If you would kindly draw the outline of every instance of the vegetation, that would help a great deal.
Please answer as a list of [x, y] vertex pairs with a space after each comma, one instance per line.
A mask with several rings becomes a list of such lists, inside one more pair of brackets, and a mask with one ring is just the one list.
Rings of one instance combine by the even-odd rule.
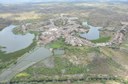
[[59, 19], [54, 22], [55, 26], [59, 26], [59, 27], [63, 26], [67, 24], [67, 19], [61, 20], [63, 19]]
[[[53, 74], [53, 76], [58, 75], [66, 74], [64, 75], [69, 74], [73, 74], [85, 72], [85, 69], [84, 71], [85, 67], [78, 66], [74, 65], [71, 63], [65, 58], [63, 58], [59, 56], [60, 57], [54, 57], [55, 67], [50, 69], [44, 66], [44, 67], [37, 69], [34, 70], [41, 70], [36, 72], [39, 74], [48, 75], [52, 76]], [[33, 74], [31, 72], [33, 71], [30, 71], [35, 69], [33, 68], [28, 68], [30, 69], [26, 70], [28, 73]], [[61, 71], [64, 70], [64, 73]], [[38, 73], [39, 72], [41, 73]]]
[[[103, 84], [116, 84], [117, 79], [116, 82], [111, 82], [109, 81], [114, 80], [116, 79], [114, 78], [107, 79], [109, 82], [106, 81], [106, 78], [101, 78], [95, 77], [89, 78], [88, 82], [83, 82], [87, 80], [75, 80], [74, 82], [74, 77], [71, 76], [75, 74], [75, 75], [84, 74], [86, 78], [88, 76], [86, 75], [94, 74], [98, 75], [103, 74], [110, 74], [114, 76], [126, 74], [127, 70], [126, 71], [127, 66], [123, 66], [128, 64], [127, 47], [128, 49], [127, 44], [122, 46], [126, 48], [126, 51], [116, 49], [116, 51], [113, 51], [115, 50], [110, 48], [104, 49], [102, 50], [103, 47], [90, 47], [86, 46], [80, 47], [76, 46], [72, 46], [65, 44], [64, 39], [61, 38], [56, 41], [53, 42], [48, 45], [51, 48], [63, 48], [67, 54], [63, 55], [65, 56], [53, 57], [54, 61], [54, 67], [50, 68], [49, 68], [44, 64], [42, 63], [43, 61], [40, 62], [22, 72], [18, 74], [14, 77], [12, 81], [20, 82], [19, 81], [23, 82], [27, 81], [27, 83], [24, 84], [29, 84], [28, 80], [29, 81], [35, 82], [37, 82], [32, 84], [35, 84], [39, 82], [37, 81], [43, 81], [44, 84], [67, 84], [67, 79], [70, 79], [71, 84], [96, 84], [96, 82]], [[96, 5], [93, 3], [66, 3], [59, 5], [55, 3], [56, 4], [47, 3], [43, 4], [41, 3], [32, 5], [14, 6], [4, 6], [4, 4], [1, 8], [0, 21], [0, 28], [3, 28], [10, 24], [15, 23], [21, 24], [20, 22], [24, 21], [26, 23], [30, 23], [35, 24], [39, 22], [43, 21], [51, 17], [57, 17], [61, 13], [68, 14], [72, 16], [76, 16], [80, 18], [81, 20], [80, 22], [87, 20], [91, 25], [96, 26], [100, 26], [104, 28], [107, 27], [113, 27], [116, 29], [112, 31], [115, 31], [122, 27], [120, 27], [120, 21], [128, 21], [127, 17], [128, 17], [127, 11], [128, 7], [127, 4], [115, 4], [97, 3]], [[28, 52], [36, 46], [36, 42], [32, 43], [29, 47], [16, 52], [7, 54], [4, 52], [0, 51], [0, 71], [6, 68], [11, 64], [16, 62], [16, 60], [27, 52]], [[92, 40], [93, 43], [97, 43], [108, 42], [113, 34], [110, 34], [107, 30], [108, 34], [103, 32], [104, 36], [108, 36], [106, 37], [102, 37], [96, 40]], [[67, 24], [62, 21], [58, 20], [55, 23], [55, 25], [62, 26]], [[31, 27], [33, 28], [33, 29], [42, 27], [42, 25], [35, 25]], [[77, 63], [80, 62], [84, 62], [86, 63], [78, 64], [72, 63], [76, 61]], [[21, 31], [20, 30], [16, 30], [16, 34], [17, 34]], [[34, 32], [30, 32], [38, 35], [40, 33]], [[55, 79], [60, 81], [61, 82], [56, 82]], [[68, 77], [62, 76], [64, 75], [68, 75]], [[127, 81], [123, 83], [126, 84], [128, 83]], [[46, 82], [50, 80], [50, 82], [46, 83]], [[5, 9], [10, 11], [5, 11]], [[65, 81], [63, 83], [62, 80], [63, 80]]]
[[[54, 84], [55, 83], [66, 82], [69, 80], [73, 83], [76, 83], [78, 81], [83, 83], [85, 80], [86, 82], [95, 81], [93, 82], [101, 81], [101, 84], [107, 84], [108, 81], [116, 81], [120, 82], [122, 80], [117, 78], [116, 78], [112, 75], [118, 73], [118, 69], [119, 71], [123, 71], [124, 70], [122, 66], [109, 57], [108, 58], [104, 57], [101, 56], [102, 52], [101, 50], [100, 52], [100, 48], [90, 48], [86, 46], [87, 47], [78, 47], [68, 46], [64, 46], [64, 48], [66, 52], [66, 57], [60, 56], [55, 56], [50, 58], [54, 58], [54, 67], [50, 68], [47, 67], [42, 61], [27, 69], [20, 73], [25, 73], [29, 74], [29, 76], [23, 77], [14, 77], [12, 80], [12, 82], [26, 82], [28, 83], [32, 81], [39, 83], [41, 83], [37, 81], [42, 81], [42, 82]], [[76, 65], [69, 61], [72, 59], [68, 59], [67, 55], [73, 56], [78, 55], [79, 58], [82, 58], [82, 56], [86, 57], [87, 59], [88, 55], [87, 54], [92, 52], [99, 53], [100, 53], [99, 56], [96, 56], [92, 59], [94, 60], [88, 63], [90, 64], [84, 65]], [[84, 74], [84, 80], [82, 77], [82, 79], [78, 77], [77, 78], [73, 75], [75, 74], [80, 75], [80, 74]], [[105, 78], [100, 75], [99, 74], [101, 73], [106, 74], [107, 72], [110, 76], [111, 77], [107, 76], [107, 78]], [[95, 74], [96, 76], [97, 77], [93, 77], [89, 74]], [[89, 77], [89, 79], [87, 80], [85, 79]], [[109, 51], [105, 51], [108, 53], [109, 53]], [[77, 59], [79, 60], [81, 59]], [[57, 82], [58, 81], [60, 82]]]
[[64, 48], [65, 45], [66, 47], [66, 45], [63, 38], [59, 38], [58, 40], [54, 41], [46, 46], [48, 46], [48, 47], [56, 49], [59, 48]]
[[6, 54], [6, 52], [0, 51], [0, 56], [1, 54], [0, 59], [0, 72], [3, 68], [4, 69], [8, 66], [13, 63], [16, 63], [16, 60], [23, 55], [31, 50], [35, 48], [36, 44], [36, 42], [34, 39], [33, 42], [30, 46], [26, 48], [15, 52], [9, 53]]
[[[32, 75], [29, 77], [29, 81], [30, 79], [31, 81], [35, 79], [36, 76], [38, 76], [38, 79], [36, 80], [48, 80], [55, 79], [57, 78], [53, 76], [59, 76], [59, 79], [62, 80], [67, 78], [63, 77], [61, 78], [62, 75], [78, 74], [85, 73], [86, 71], [86, 67], [84, 66], [80, 66], [74, 65], [67, 60], [68, 59], [62, 58], [60, 56], [58, 57], [54, 57], [54, 61], [55, 63], [54, 68], [50, 68], [52, 69], [46, 67], [45, 65], [36, 67], [36, 64], [35, 67], [37, 68], [31, 67], [21, 73], [26, 73]], [[28, 81], [28, 77], [24, 78], [20, 77], [16, 77], [12, 80], [14, 81], [21, 80]], [[43, 75], [40, 75], [41, 74]]]
[[24, 34], [21, 29], [20, 26], [18, 26], [12, 30], [14, 34], [18, 35], [19, 34], [25, 35]]
[[112, 38], [110, 37], [102, 37], [100, 38], [95, 40], [91, 40], [91, 42], [96, 43], [102, 43], [107, 42]]
[[[52, 84], [62, 82], [60, 83], [64, 82], [67, 82], [68, 80], [72, 83], [81, 82], [85, 84], [84, 82], [93, 82], [102, 81], [100, 82], [104, 84], [108, 81], [116, 81], [120, 82], [120, 79], [110, 75], [111, 76], [102, 77], [100, 74], [99, 76], [95, 75], [89, 75], [88, 69], [87, 66], [74, 65], [71, 63], [66, 59], [62, 57], [55, 57], [55, 67], [53, 68], [48, 68], [44, 65], [41, 66], [38, 62], [38, 64], [31, 67], [17, 75], [20, 75], [19, 77], [15, 76], [11, 81], [15, 83], [16, 82], [28, 82], [26, 83], [32, 82], [32, 81], [36, 83], [45, 82], [47, 84], [47, 83], [51, 83]], [[23, 74], [25, 74], [25, 76], [21, 76]], [[81, 74], [85, 75], [81, 77]]]
[[101, 80], [94, 81], [90, 80], [91, 81], [82, 80], [84, 81], [79, 80], [73, 81], [68, 80], [66, 81], [56, 81], [48, 82], [44, 81], [40, 82], [25, 82], [15, 83], [18, 84], [70, 84], [68, 83], [73, 84], [122, 84], [120, 83], [124, 84], [128, 84], [127, 83], [123, 83], [119, 81], [109, 80], [105, 80], [101, 81], [103, 80], [99, 81]]
[[31, 76], [27, 73], [20, 73], [15, 76], [18, 78], [22, 78]]
[[85, 53], [94, 52], [92, 51], [100, 52], [98, 47], [94, 47], [84, 46], [81, 47], [77, 46], [73, 46], [66, 44], [64, 39], [62, 38], [57, 39], [59, 40], [54, 41], [51, 43], [47, 45], [47, 47], [55, 49], [61, 48], [65, 50], [67, 53], [71, 53], [75, 54], [79, 53], [77, 54], [81, 53]]
[[[21, 28], [19, 27], [21, 26], [18, 26], [12, 30], [14, 34], [18, 35], [19, 34], [24, 35], [28, 32], [23, 32]], [[36, 36], [40, 34], [40, 32], [38, 31], [27, 31], [30, 33], [35, 35]]]
[[97, 52], [100, 52], [100, 49], [97, 47], [90, 47], [86, 46], [82, 47], [70, 46], [65, 46], [64, 48], [66, 52], [66, 54], [72, 54], [77, 55], [81, 54], [86, 55], [88, 53], [95, 52], [99, 53]]

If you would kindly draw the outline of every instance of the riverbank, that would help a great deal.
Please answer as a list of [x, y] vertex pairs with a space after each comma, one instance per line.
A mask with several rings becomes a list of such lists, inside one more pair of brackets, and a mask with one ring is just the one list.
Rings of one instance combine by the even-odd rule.
[[17, 63], [16, 60], [23, 55], [28, 52], [32, 50], [36, 47], [37, 43], [36, 45], [36, 40], [34, 39], [32, 44], [28, 47], [18, 51], [12, 53], [6, 54], [5, 52], [1, 51], [0, 52], [0, 56], [1, 54], [0, 59], [0, 63], [1, 61], [0, 66], [0, 72], [3, 72], [1, 71], [9, 67], [9, 65]]

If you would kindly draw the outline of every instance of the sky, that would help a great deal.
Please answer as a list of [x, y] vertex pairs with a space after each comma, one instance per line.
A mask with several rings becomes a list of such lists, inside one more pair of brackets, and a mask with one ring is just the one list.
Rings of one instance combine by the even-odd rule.
[[57, 2], [63, 1], [61, 2], [66, 1], [66, 2], [69, 1], [102, 1], [100, 2], [107, 1], [128, 1], [128, 0], [0, 0], [0, 3], [5, 4], [14, 4], [21, 3], [34, 2], [48, 2], [57, 1], [55, 2], [59, 1]]

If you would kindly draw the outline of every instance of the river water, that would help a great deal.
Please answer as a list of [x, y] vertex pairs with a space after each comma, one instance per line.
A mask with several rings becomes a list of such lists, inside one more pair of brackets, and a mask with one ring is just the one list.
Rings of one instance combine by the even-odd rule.
[[80, 36], [89, 40], [95, 40], [99, 38], [100, 36], [100, 34], [99, 29], [102, 27], [95, 27], [90, 25], [86, 22], [83, 22], [83, 26], [89, 27], [90, 28], [88, 33], [84, 33], [80, 34]]
[[0, 46], [4, 47], [2, 48], [1, 49], [1, 50], [7, 52], [5, 53], [9, 53], [17, 51], [25, 48], [29, 46], [30, 44], [31, 46], [31, 42], [32, 43], [35, 36], [36, 35], [28, 33], [24, 35], [16, 35], [11, 31], [17, 26], [11, 25], [5, 28], [1, 31], [0, 32]]

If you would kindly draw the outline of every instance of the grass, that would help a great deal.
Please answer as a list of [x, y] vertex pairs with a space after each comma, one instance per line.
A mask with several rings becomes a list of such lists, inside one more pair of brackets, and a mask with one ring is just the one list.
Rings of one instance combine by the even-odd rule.
[[[16, 78], [18, 77], [14, 77], [12, 81], [21, 80], [28, 81], [36, 79], [39, 80], [47, 80], [56, 79], [55, 76], [58, 75], [60, 80], [67, 79], [64, 77], [60, 77], [63, 75], [61, 74], [68, 75], [79, 74], [84, 73], [86, 72], [86, 68], [87, 67], [83, 66], [74, 65], [71, 63], [65, 58], [58, 56], [60, 57], [55, 56], [54, 59], [55, 63], [55, 67], [53, 68], [49, 68], [45, 67], [45, 65], [42, 66], [44, 67], [37, 66], [35, 65], [20, 73], [26, 73], [30, 75], [29, 79], [28, 77], [24, 78], [20, 77]], [[38, 79], [36, 78], [38, 75]], [[64, 69], [64, 74], [63, 72]]]
[[94, 52], [98, 52], [96, 53], [100, 52], [100, 49], [98, 47], [94, 47], [84, 46], [80, 47], [76, 46], [64, 46], [64, 48], [67, 54], [71, 54], [78, 55], [83, 54], [84, 55], [88, 53]]
[[55, 49], [62, 48], [63, 49], [68, 53], [76, 54], [79, 53], [77, 54], [81, 53], [85, 53], [94, 52], [92, 51], [100, 52], [99, 49], [100, 48], [94, 47], [83, 46], [81, 47], [77, 46], [73, 46], [66, 44], [64, 39], [62, 38], [57, 39], [59, 40], [54, 41], [51, 43], [47, 45], [49, 47]]
[[46, 46], [48, 46], [48, 47], [56, 49], [59, 48], [63, 48], [65, 45], [66, 47], [66, 45], [63, 38], [59, 38], [58, 40], [54, 41]]
[[91, 40], [91, 42], [96, 43], [102, 43], [107, 42], [112, 38], [110, 37], [102, 37], [100, 38], [95, 40]]
[[[14, 82], [15, 81], [27, 82], [28, 81], [39, 81], [60, 80], [60, 81], [63, 80], [69, 79], [74, 80], [71, 78], [75, 78], [71, 76], [75, 74], [84, 74], [85, 76], [85, 80], [86, 78], [89, 74], [93, 74], [93, 70], [94, 72], [95, 73], [100, 74], [101, 72], [105, 73], [107, 73], [103, 71], [105, 70], [109, 70], [108, 74], [114, 73], [113, 72], [113, 70], [118, 70], [116, 69], [121, 67], [115, 62], [112, 59], [108, 58], [104, 58], [97, 56], [101, 61], [99, 63], [96, 59], [95, 62], [92, 62], [87, 65], [75, 65], [69, 61], [69, 59], [65, 57], [61, 56], [54, 56], [54, 66], [53, 68], [49, 68], [47, 67], [41, 62], [38, 63], [33, 66], [29, 67], [29, 68], [22, 72], [20, 73], [25, 73], [29, 74], [29, 77], [15, 77], [11, 80]], [[67, 53], [65, 54], [69, 54], [76, 55], [76, 54], [80, 56], [81, 53], [85, 55], [85, 53], [94, 52], [99, 52], [99, 48], [82, 47], [64, 46], [66, 47], [66, 51]], [[95, 78], [97, 77], [91, 78], [95, 80], [91, 80], [89, 81], [94, 81], [96, 82]], [[68, 75], [69, 77], [70, 78], [63, 76], [64, 75]], [[105, 82], [103, 78], [102, 84], [103, 83], [106, 82], [106, 80]], [[53, 83], [52, 81], [51, 83]], [[107, 67], [104, 67], [105, 66]], [[99, 80], [100, 82], [100, 79]]]
[[[67, 75], [71, 76], [69, 75], [80, 74], [84, 74], [82, 73], [86, 74], [88, 70], [87, 66], [85, 65], [75, 65], [69, 61], [70, 60], [61, 56], [54, 56], [54, 66], [53, 68], [49, 68], [47, 67], [43, 64], [41, 63], [43, 62], [40, 62], [30, 67], [21, 73], [26, 73], [30, 75], [30, 77], [22, 78], [22, 77], [20, 78], [14, 77], [12, 81], [24, 81], [22, 80], [26, 81], [39, 80], [49, 80], [56, 79], [55, 77], [56, 75], [59, 76], [59, 80], [68, 79], [64, 77], [60, 77], [62, 76], [62, 74]], [[98, 47], [97, 49], [93, 49], [88, 47], [76, 47], [64, 45], [64, 49], [66, 49], [66, 54], [70, 53], [68, 54], [75, 54], [79, 55], [81, 52], [84, 56], [87, 52], [96, 51], [97, 51]], [[58, 41], [56, 42], [60, 44], [61, 43], [59, 39], [59, 43]], [[62, 39], [61, 40], [62, 42]], [[37, 77], [39, 78], [36, 78]]]
[[58, 75], [62, 75], [62, 70], [65, 70], [65, 73], [63, 74], [76, 74], [80, 73], [85, 72], [84, 70], [84, 66], [83, 68], [80, 66], [73, 65], [73, 64], [69, 62], [66, 58], [63, 58], [59, 56], [60, 57], [55, 56], [57, 57], [54, 57], [55, 65], [55, 67], [50, 69], [44, 66], [45, 67], [39, 68], [38, 69], [33, 67], [32, 67], [27, 70], [26, 71], [31, 74], [33, 74], [31, 72], [35, 71], [36, 72], [40, 72], [38, 74], [48, 75], [51, 76]]
[[19, 78], [22, 77], [27, 77], [31, 76], [27, 73], [20, 73], [15, 76]]
[[[115, 81], [108, 81], [110, 80], [106, 81], [108, 80], [104, 81], [82, 81], [78, 80], [76, 81], [72, 81], [69, 83], [68, 81], [60, 82], [59, 81], [47, 82], [43, 81], [45, 82], [26, 82], [16, 83], [19, 84], [121, 84], [121, 82]], [[128, 83], [122, 83], [124, 84], [128, 84]]]
[[[104, 84], [104, 83], [107, 84], [105, 82], [113, 80], [112, 81], [118, 80], [117, 81], [119, 80], [114, 78], [116, 77], [110, 75], [109, 77], [108, 75], [108, 79], [106, 76], [106, 80], [104, 76], [103, 78], [101, 77], [90, 75], [89, 74], [87, 70], [88, 66], [73, 65], [73, 64], [68, 61], [68, 60], [64, 58], [59, 56], [60, 57], [55, 56], [54, 58], [55, 62], [55, 67], [53, 68], [49, 68], [45, 67], [45, 65], [42, 66], [44, 67], [39, 66], [40, 64], [39, 65], [35, 65], [22, 72], [21, 71], [21, 75], [25, 73], [26, 75], [15, 77], [10, 81], [15, 82], [22, 82], [20, 83], [24, 82], [29, 83], [29, 82], [31, 83], [32, 81], [36, 83], [44, 82], [46, 83], [45, 84], [49, 83], [51, 84], [55, 84], [53, 83], [57, 84], [57, 81], [59, 82], [58, 84], [63, 83], [61, 82], [65, 82], [65, 84], [67, 79], [68, 79], [72, 82], [71, 84], [73, 83], [78, 84], [78, 82], [82, 82], [83, 84], [85, 84], [84, 82], [89, 82], [88, 83], [87, 84], [90, 82], [94, 82], [94, 84], [96, 84], [96, 82], [101, 82], [101, 84], [103, 83]], [[83, 74], [84, 72], [84, 75], [83, 80], [79, 80], [79, 75], [77, 78], [72, 75], [77, 74]], [[65, 70], [65, 71], [63, 74], [62, 71]], [[89, 78], [87, 81], [86, 78]], [[48, 82], [45, 82], [46, 80]], [[68, 76], [65, 76], [66, 75]], [[90, 84], [93, 84], [91, 83]]]

